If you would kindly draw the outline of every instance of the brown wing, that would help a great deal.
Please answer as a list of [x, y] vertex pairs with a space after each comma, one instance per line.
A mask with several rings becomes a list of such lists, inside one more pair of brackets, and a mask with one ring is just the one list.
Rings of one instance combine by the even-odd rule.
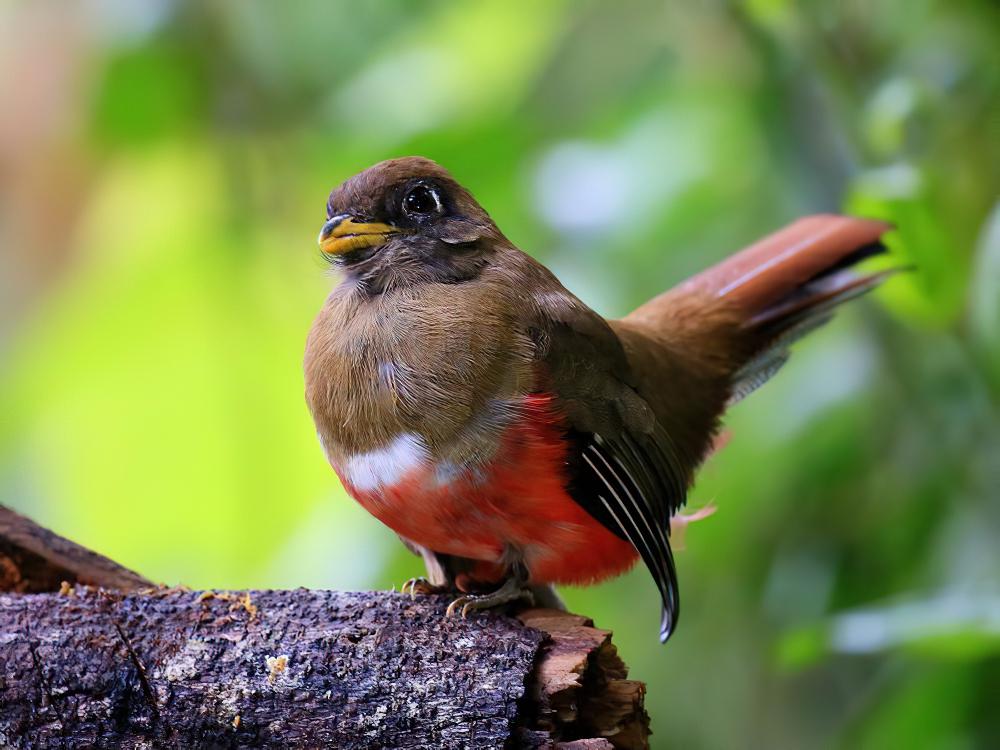
[[822, 214], [802, 219], [651, 300], [622, 320], [606, 322], [551, 279], [539, 304], [538, 357], [548, 377], [548, 388], [558, 397], [569, 422], [574, 447], [572, 496], [597, 519], [634, 545], [656, 579], [664, 601], [663, 639], [669, 635], [678, 615], [677, 582], [667, 537], [670, 516], [681, 506], [694, 470], [709, 450], [725, 404], [746, 394], [769, 378], [787, 358], [789, 344], [828, 319], [833, 307], [876, 286], [886, 274], [858, 275], [853, 265], [884, 250], [879, 238], [889, 227], [881, 222]]
[[634, 389], [629, 365], [620, 341], [606, 322], [568, 292], [549, 293], [532, 328], [542, 380], [539, 387], [554, 395], [568, 426], [567, 437], [571, 445], [569, 494], [601, 524], [633, 545], [651, 573], [662, 596], [661, 640], [667, 640], [679, 616], [678, 582], [668, 538], [671, 515], [685, 502], [685, 475], [669, 437], [644, 399]]

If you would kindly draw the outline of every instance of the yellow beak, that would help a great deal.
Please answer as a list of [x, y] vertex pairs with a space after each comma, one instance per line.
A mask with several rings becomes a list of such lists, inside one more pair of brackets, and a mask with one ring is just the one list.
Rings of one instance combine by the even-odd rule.
[[358, 249], [384, 244], [391, 235], [399, 233], [399, 229], [390, 225], [376, 222], [370, 223], [355, 222], [351, 217], [342, 214], [330, 218], [324, 225], [320, 232], [318, 240], [321, 252], [332, 255], [339, 255]]

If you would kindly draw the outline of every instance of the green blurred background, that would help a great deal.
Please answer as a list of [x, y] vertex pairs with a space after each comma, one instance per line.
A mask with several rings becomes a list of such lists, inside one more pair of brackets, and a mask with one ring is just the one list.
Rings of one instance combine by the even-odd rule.
[[718, 504], [716, 516], [691, 528], [679, 561], [685, 614], [668, 647], [657, 644], [658, 596], [643, 570], [593, 589], [565, 591], [570, 606], [612, 629], [635, 678], [648, 682], [655, 747], [1000, 748], [1000, 8], [988, 0], [886, 0], [882, 2], [519, 2], [277, 3], [96, 0], [2, 4], [0, 23], [0, 501], [154, 579], [200, 587], [389, 587], [420, 571], [419, 562], [345, 496], [321, 454], [302, 396], [301, 358], [306, 330], [332, 283], [314, 245], [330, 187], [377, 160], [412, 153], [436, 158], [473, 191], [513, 241], [551, 266], [569, 287], [604, 314], [614, 315], [805, 212], [839, 210], [896, 221], [891, 247], [915, 272], [895, 279], [800, 346], [789, 367], [731, 414], [732, 441], [702, 472], [690, 505]]

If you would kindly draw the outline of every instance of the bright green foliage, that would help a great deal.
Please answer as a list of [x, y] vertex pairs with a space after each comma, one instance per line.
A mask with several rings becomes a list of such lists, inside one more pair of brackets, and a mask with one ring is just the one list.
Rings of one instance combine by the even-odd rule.
[[[74, 56], [58, 161], [80, 188], [65, 207], [41, 205], [37, 215], [64, 221], [62, 267], [31, 292], [0, 345], [0, 500], [155, 579], [201, 587], [389, 587], [419, 572], [419, 562], [345, 496], [321, 454], [302, 395], [301, 358], [306, 330], [331, 284], [314, 243], [331, 187], [381, 158], [418, 153], [437, 159], [474, 192], [513, 241], [551, 266], [573, 290], [604, 314], [616, 315], [800, 214], [842, 210], [889, 219], [900, 227], [889, 239], [896, 262], [913, 267], [801, 345], [783, 373], [731, 413], [731, 444], [709, 461], [690, 499], [695, 507], [714, 500], [718, 514], [690, 528], [678, 561], [684, 602], [679, 630], [666, 648], [657, 644], [658, 598], [643, 570], [592, 589], [565, 591], [570, 606], [612, 629], [634, 676], [648, 682], [656, 747], [1000, 748], [1000, 114], [1000, 9], [989, 1], [879, 0], [875, 2], [544, 2], [253, 3], [101, 3], [63, 18], [60, 38], [45, 37], [38, 2], [7, 6], [0, 16], [42, 47]], [[35, 90], [25, 77], [15, 98]]]

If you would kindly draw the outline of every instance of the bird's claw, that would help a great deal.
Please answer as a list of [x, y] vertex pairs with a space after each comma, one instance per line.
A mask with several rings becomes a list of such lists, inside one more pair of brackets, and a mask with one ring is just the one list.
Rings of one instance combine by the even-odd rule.
[[466, 619], [469, 613], [493, 608], [519, 600], [525, 600], [530, 604], [534, 605], [534, 593], [521, 582], [511, 578], [495, 591], [485, 594], [466, 594], [457, 598], [450, 603], [445, 613], [446, 617], [451, 617], [460, 612], [462, 618]]
[[401, 593], [408, 594], [414, 600], [418, 594], [423, 595], [430, 595], [443, 593], [450, 590], [447, 586], [437, 586], [423, 576], [409, 579], [401, 585]]
[[464, 620], [467, 615], [468, 597], [466, 594], [457, 598], [450, 603], [447, 608], [445, 614], [446, 617], [450, 617], [454, 616], [457, 609], [461, 606], [461, 615]]

